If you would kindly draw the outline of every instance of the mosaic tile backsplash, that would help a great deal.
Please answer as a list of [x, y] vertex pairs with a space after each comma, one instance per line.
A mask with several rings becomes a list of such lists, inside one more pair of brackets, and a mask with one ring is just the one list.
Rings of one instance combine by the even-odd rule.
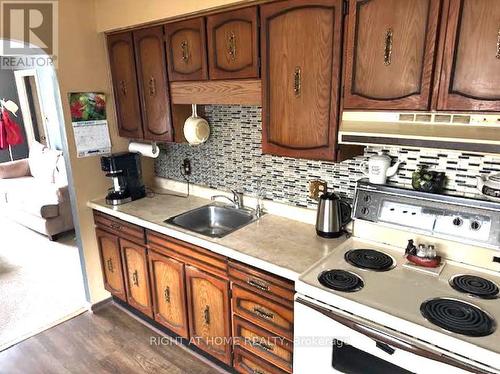
[[441, 150], [414, 149], [395, 147], [367, 147], [364, 155], [339, 163], [288, 158], [261, 154], [261, 107], [245, 106], [221, 106], [212, 105], [204, 107], [205, 116], [211, 127], [211, 137], [204, 145], [194, 147], [184, 144], [167, 144], [162, 147], [162, 151], [155, 163], [155, 171], [157, 176], [181, 181], [185, 181], [180, 172], [180, 166], [185, 158], [190, 158], [192, 166], [191, 182], [200, 185], [223, 190], [236, 189], [254, 196], [260, 195], [267, 199], [303, 207], [315, 208], [316, 202], [308, 197], [308, 181], [314, 179], [324, 179], [338, 194], [352, 198], [356, 181], [364, 175], [360, 172], [360, 164], [370, 156], [379, 152], [383, 152], [404, 162], [395, 176], [388, 179], [391, 185], [411, 188], [411, 174], [421, 165], [427, 165], [436, 170], [446, 172], [448, 180], [445, 193], [470, 197], [480, 197], [475, 189], [477, 174], [500, 173], [500, 156], [481, 155]]

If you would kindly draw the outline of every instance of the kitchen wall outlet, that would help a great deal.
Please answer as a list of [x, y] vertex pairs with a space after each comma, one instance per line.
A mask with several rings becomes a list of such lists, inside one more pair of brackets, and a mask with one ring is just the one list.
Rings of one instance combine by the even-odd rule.
[[319, 200], [319, 196], [326, 192], [327, 192], [327, 182], [322, 180], [312, 180], [310, 181], [309, 182], [309, 196], [310, 198], [315, 200]]
[[184, 174], [188, 176], [191, 175], [192, 171], [191, 165], [191, 161], [187, 158], [183, 160], [182, 166], [182, 170]]

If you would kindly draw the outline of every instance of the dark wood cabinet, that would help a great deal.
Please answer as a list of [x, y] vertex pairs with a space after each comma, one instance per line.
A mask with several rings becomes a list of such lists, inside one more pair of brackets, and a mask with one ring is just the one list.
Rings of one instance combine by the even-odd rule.
[[226, 364], [231, 365], [232, 360], [231, 347], [231, 337], [229, 295], [229, 281], [216, 277], [191, 266], [186, 266], [186, 277], [188, 301], [188, 309], [190, 333], [191, 339], [198, 347]]
[[120, 243], [123, 259], [128, 303], [135, 308], [151, 318], [153, 317], [147, 261], [146, 248], [144, 247], [124, 239], [120, 238]]
[[173, 23], [165, 24], [165, 30], [167, 45], [167, 56], [169, 77], [170, 81], [200, 80], [204, 80], [208, 79], [208, 75], [206, 51], [206, 42], [205, 19], [202, 17]]
[[131, 31], [122, 33], [109, 35], [107, 39], [111, 74], [112, 77], [119, 135], [123, 137], [139, 139], [143, 138], [143, 134], [136, 69], [133, 39]]
[[153, 312], [155, 320], [184, 338], [188, 338], [188, 326], [186, 306], [185, 277], [184, 264], [171, 258], [164, 256], [153, 251], [149, 251], [149, 265], [153, 303]]
[[344, 96], [344, 109], [370, 109], [423, 110], [429, 109], [431, 94], [436, 42], [440, 11], [440, 0], [349, 0], [348, 31], [346, 50], [346, 58]]
[[150, 28], [142, 29], [133, 32], [138, 80], [142, 111], [143, 137], [147, 140], [172, 142], [174, 137], [171, 114], [171, 107], [166, 62], [165, 47], [163, 30], [162, 26]]
[[469, 111], [500, 111], [500, 2], [496, 0], [449, 0], [449, 8], [443, 59], [443, 65], [440, 82], [438, 105], [438, 110]]
[[262, 153], [292, 157], [331, 160], [335, 159], [335, 154], [339, 109], [339, 94], [342, 41], [343, 0], [291, 0], [262, 5], [261, 10], [261, 38], [263, 109], [262, 114], [263, 128]]
[[100, 253], [100, 256], [105, 288], [107, 290], [115, 296], [125, 301], [127, 301], [123, 276], [121, 254], [119, 240], [117, 236], [100, 229], [96, 229], [96, 236]]
[[259, 78], [259, 63], [258, 26], [257, 7], [250, 7], [233, 11], [207, 16], [208, 58], [210, 79], [228, 79]]

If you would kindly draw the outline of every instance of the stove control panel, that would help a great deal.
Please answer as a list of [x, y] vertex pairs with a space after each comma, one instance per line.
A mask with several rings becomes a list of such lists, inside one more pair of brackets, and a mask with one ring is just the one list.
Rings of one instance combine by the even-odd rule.
[[360, 181], [357, 187], [353, 213], [353, 218], [372, 222], [389, 224], [408, 229], [414, 229], [429, 235], [458, 241], [462, 241], [498, 247], [500, 243], [500, 204], [483, 201], [451, 196], [437, 195], [393, 187], [372, 185], [366, 182]]

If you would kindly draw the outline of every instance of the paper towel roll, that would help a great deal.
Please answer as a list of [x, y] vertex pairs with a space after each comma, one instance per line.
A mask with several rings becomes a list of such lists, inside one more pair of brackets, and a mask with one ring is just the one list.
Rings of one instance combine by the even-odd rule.
[[139, 153], [143, 156], [152, 158], [156, 158], [159, 156], [160, 152], [158, 147], [155, 142], [151, 143], [130, 142], [128, 148], [130, 152], [135, 152]]

